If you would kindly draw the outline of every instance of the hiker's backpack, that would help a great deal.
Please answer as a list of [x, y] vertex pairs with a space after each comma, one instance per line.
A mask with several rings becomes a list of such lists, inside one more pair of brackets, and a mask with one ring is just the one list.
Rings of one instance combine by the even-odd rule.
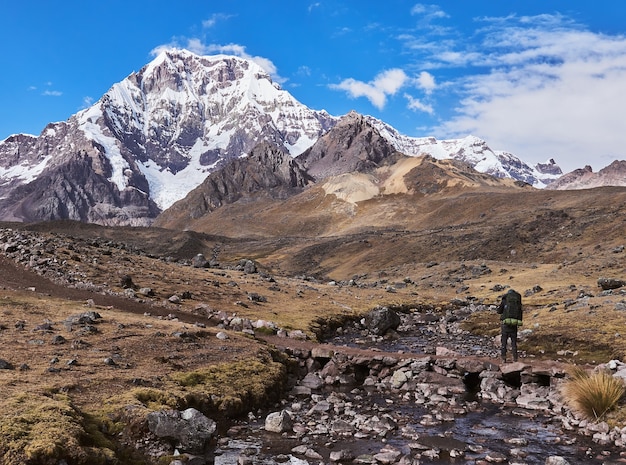
[[522, 324], [522, 310], [521, 295], [516, 291], [511, 289], [507, 293], [504, 298], [504, 310], [502, 315], [502, 319], [505, 324], [520, 325]]

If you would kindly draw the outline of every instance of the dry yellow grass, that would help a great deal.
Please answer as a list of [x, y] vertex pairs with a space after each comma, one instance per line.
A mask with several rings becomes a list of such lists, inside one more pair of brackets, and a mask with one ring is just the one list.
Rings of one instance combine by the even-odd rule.
[[[619, 246], [624, 245], [626, 189], [613, 189], [560, 193], [488, 186], [483, 189], [445, 189], [434, 195], [396, 193], [350, 204], [313, 187], [296, 198], [277, 201], [269, 198], [228, 206], [196, 222], [199, 230], [223, 236], [207, 236], [199, 233], [140, 228], [109, 228], [61, 223], [25, 226], [32, 229], [57, 231], [69, 235], [67, 247], [58, 247], [48, 258], [65, 265], [65, 272], [106, 291], [121, 293], [120, 276], [129, 275], [137, 287], [151, 287], [155, 293], [147, 313], [134, 299], [87, 306], [84, 298], [72, 301], [75, 290], [48, 290], [38, 282], [34, 292], [22, 290], [32, 285], [27, 279], [20, 291], [4, 282], [0, 291], [0, 356], [17, 367], [26, 362], [31, 369], [0, 370], [1, 407], [0, 428], [8, 428], [0, 448], [12, 462], [21, 462], [14, 454], [37, 427], [13, 419], [12, 414], [28, 416], [43, 410], [73, 436], [87, 438], [79, 443], [64, 438], [63, 444], [74, 445], [75, 458], [96, 446], [106, 458], [112, 438], [100, 433], [103, 429], [115, 436], [152, 408], [201, 405], [219, 389], [224, 397], [209, 408], [239, 409], [239, 397], [262, 398], [265, 387], [276, 382], [277, 369], [246, 384], [258, 364], [275, 363], [272, 353], [263, 342], [233, 332], [225, 342], [215, 338], [217, 328], [198, 326], [215, 310], [271, 321], [286, 329], [299, 329], [313, 337], [319, 320], [357, 316], [377, 305], [446, 305], [456, 299], [495, 305], [508, 285], [525, 294], [525, 329], [533, 331], [519, 343], [528, 356], [574, 363], [599, 363], [626, 356], [626, 325], [619, 305], [623, 297], [619, 292], [603, 295], [596, 284], [599, 277], [623, 277], [625, 268]], [[247, 275], [237, 270], [197, 269], [175, 262], [202, 252], [209, 258], [215, 250], [222, 265], [235, 265], [239, 259], [257, 259], [262, 273]], [[89, 310], [98, 311], [103, 317], [95, 332], [86, 334], [66, 330], [63, 322], [70, 316]], [[497, 313], [479, 310], [465, 323], [472, 331], [495, 336], [500, 331]], [[245, 379], [230, 392], [221, 389], [225, 375]], [[50, 438], [35, 447], [54, 455], [58, 444]], [[91, 241], [103, 238], [129, 247], [90, 246]], [[33, 331], [34, 327], [47, 321], [54, 323], [52, 333]], [[166, 301], [171, 295], [191, 294], [178, 305]], [[52, 345], [51, 338], [61, 333], [68, 342]], [[255, 292], [266, 300], [256, 303], [247, 297]], [[102, 363], [109, 356], [116, 361], [115, 367]], [[398, 193], [398, 179], [390, 175], [390, 181]], [[17, 320], [26, 320], [24, 329], [15, 328]], [[123, 405], [138, 407], [122, 415]], [[341, 286], [328, 284], [331, 279], [345, 281]]]
[[561, 392], [565, 400], [573, 410], [587, 420], [598, 421], [605, 419], [610, 412], [615, 409], [623, 396], [626, 389], [623, 380], [612, 376], [612, 374], [604, 370], [588, 373], [581, 369], [574, 369], [569, 380], [562, 385]]

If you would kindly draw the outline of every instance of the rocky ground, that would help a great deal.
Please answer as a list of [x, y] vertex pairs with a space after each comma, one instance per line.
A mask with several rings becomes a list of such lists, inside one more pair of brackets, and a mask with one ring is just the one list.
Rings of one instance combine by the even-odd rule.
[[[112, 230], [83, 225], [44, 228], [37, 226], [0, 229], [1, 267], [0, 331], [1, 359], [8, 364], [0, 373], [0, 382], [7, 399], [14, 399], [27, 392], [47, 398], [65, 395], [77, 411], [102, 416], [102, 405], [137, 402], [123, 396], [137, 388], [173, 392], [174, 405], [186, 396], [180, 384], [172, 381], [182, 373], [199, 373], [207, 367], [256, 360], [273, 367], [272, 348], [304, 354], [329, 348], [317, 338], [333, 335], [332, 351], [372, 361], [386, 352], [401, 360], [415, 356], [467, 358], [489, 364], [496, 359], [497, 316], [491, 309], [506, 286], [513, 285], [525, 293], [529, 331], [541, 335], [539, 328], [552, 328], [552, 315], [582, 316], [589, 321], [598, 316], [604, 324], [619, 316], [620, 290], [605, 292], [597, 288], [597, 276], [589, 266], [574, 261], [560, 264], [453, 261], [431, 262], [354, 274], [350, 279], [324, 280], [303, 273], [298, 275], [277, 272], [279, 265], [267, 266], [252, 253], [258, 246], [218, 238], [144, 229]], [[397, 338], [372, 338], [356, 323], [366, 312], [382, 305], [420, 318], [405, 322]], [[529, 344], [523, 346], [527, 361], [559, 358], [563, 362], [573, 362], [579, 349], [574, 334], [563, 338], [553, 352], [542, 353]], [[604, 257], [604, 270], [621, 255], [619, 250], [608, 250], [597, 254]], [[626, 333], [622, 321], [602, 329], [613, 336]], [[317, 367], [307, 354], [301, 363], [315, 373]], [[209, 268], [194, 262], [201, 251], [206, 255]], [[469, 322], [481, 331], [473, 335], [460, 325]], [[231, 413], [255, 410], [235, 403]], [[101, 317], [88, 321], [80, 319], [89, 311]], [[391, 381], [384, 376], [371, 382], [383, 386]], [[165, 407], [172, 402], [163, 399], [149, 408]], [[4, 403], [5, 411], [15, 412], [15, 405]], [[265, 398], [261, 405], [274, 405], [275, 399]], [[408, 337], [407, 328], [419, 328]], [[139, 407], [145, 408], [151, 403], [144, 401]]]

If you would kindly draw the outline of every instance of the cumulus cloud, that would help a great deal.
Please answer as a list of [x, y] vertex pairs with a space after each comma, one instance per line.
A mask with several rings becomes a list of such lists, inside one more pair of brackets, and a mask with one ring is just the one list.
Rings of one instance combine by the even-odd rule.
[[[535, 163], [554, 158], [566, 172], [590, 163], [597, 171], [617, 158], [626, 158], [626, 137], [623, 130], [623, 97], [626, 93], [626, 38], [592, 32], [561, 15], [542, 15], [534, 17], [481, 18], [481, 27], [475, 31], [477, 41], [440, 42], [429, 48], [419, 47], [423, 63], [448, 74], [448, 81], [443, 84], [449, 92], [458, 92], [458, 101], [454, 113], [431, 131], [440, 138], [461, 137], [472, 134], [485, 139], [493, 149], [510, 151], [522, 159]], [[418, 82], [427, 93], [430, 83], [427, 75], [420, 75]], [[417, 44], [413, 37], [405, 36], [407, 48]]]
[[391, 69], [379, 73], [371, 82], [365, 82], [350, 78], [344, 80], [338, 84], [331, 84], [330, 88], [347, 92], [351, 98], [366, 97], [374, 106], [380, 110], [384, 108], [388, 97], [396, 94], [399, 89], [407, 82], [408, 77], [404, 71], [400, 69]]
[[420, 88], [427, 94], [432, 93], [437, 87], [434, 76], [428, 72], [422, 71], [416, 79], [416, 85]]
[[404, 96], [408, 102], [408, 108], [412, 110], [426, 112], [424, 113], [432, 114], [435, 112], [432, 106], [424, 103], [418, 99], [413, 97], [408, 94], [404, 94]]

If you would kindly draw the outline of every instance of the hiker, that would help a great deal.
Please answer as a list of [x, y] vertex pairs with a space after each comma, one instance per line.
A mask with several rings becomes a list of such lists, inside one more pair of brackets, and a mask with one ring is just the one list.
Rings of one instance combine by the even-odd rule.
[[506, 363], [507, 346], [509, 338], [511, 342], [511, 350], [514, 362], [518, 360], [517, 343], [517, 327], [522, 325], [522, 309], [521, 296], [517, 291], [510, 289], [507, 293], [503, 295], [497, 310], [500, 315], [501, 325], [501, 354], [502, 362]]

